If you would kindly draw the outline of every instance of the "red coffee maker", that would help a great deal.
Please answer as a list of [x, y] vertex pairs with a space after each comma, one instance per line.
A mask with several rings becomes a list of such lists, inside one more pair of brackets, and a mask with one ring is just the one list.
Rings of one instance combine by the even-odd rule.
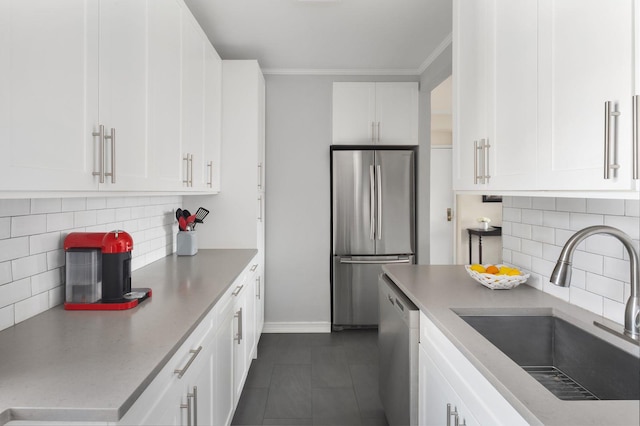
[[151, 295], [151, 289], [147, 288], [131, 289], [131, 252], [133, 248], [133, 240], [130, 234], [123, 231], [112, 231], [107, 233], [97, 232], [88, 233], [84, 232], [72, 232], [64, 239], [64, 245], [66, 265], [65, 310], [121, 310], [133, 308]]

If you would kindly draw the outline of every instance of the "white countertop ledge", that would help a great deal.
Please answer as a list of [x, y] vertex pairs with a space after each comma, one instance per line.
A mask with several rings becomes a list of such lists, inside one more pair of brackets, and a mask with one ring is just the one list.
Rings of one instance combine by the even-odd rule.
[[526, 285], [522, 285], [510, 290], [491, 290], [481, 285], [468, 276], [463, 266], [388, 265], [382, 268], [397, 285], [444, 334], [453, 344], [520, 414], [531, 425], [566, 426], [639, 425], [640, 421], [640, 401], [563, 401], [557, 398], [456, 314], [529, 314], [534, 315], [553, 314], [640, 358], [640, 348], [593, 325], [594, 319], [615, 328], [621, 326], [588, 311]]
[[84, 421], [118, 421], [131, 406], [257, 253], [255, 249], [218, 250], [200, 250], [196, 256], [171, 255], [133, 272], [132, 287], [151, 287], [153, 296], [132, 309], [123, 311], [65, 311], [61, 305], [0, 332], [0, 425], [15, 420]]

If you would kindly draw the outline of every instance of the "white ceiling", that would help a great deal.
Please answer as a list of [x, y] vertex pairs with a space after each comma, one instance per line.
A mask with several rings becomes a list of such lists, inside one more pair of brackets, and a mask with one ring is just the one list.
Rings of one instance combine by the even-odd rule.
[[376, 74], [419, 74], [451, 42], [452, 0], [185, 0], [220, 55], [224, 59], [257, 59], [266, 73], [319, 73]]

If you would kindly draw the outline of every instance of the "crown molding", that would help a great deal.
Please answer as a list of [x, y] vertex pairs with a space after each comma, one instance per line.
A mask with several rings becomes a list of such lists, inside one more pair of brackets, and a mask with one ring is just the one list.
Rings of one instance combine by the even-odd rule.
[[419, 75], [418, 69], [306, 69], [284, 68], [266, 68], [262, 70], [263, 74], [276, 75], [359, 75], [392, 75], [415, 76]]
[[452, 33], [449, 33], [445, 38], [434, 50], [426, 59], [418, 69], [418, 74], [421, 75], [440, 55], [452, 42]]

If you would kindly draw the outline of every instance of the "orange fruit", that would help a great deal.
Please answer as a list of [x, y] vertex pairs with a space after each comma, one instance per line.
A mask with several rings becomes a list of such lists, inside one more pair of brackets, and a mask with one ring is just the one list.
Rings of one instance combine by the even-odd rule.
[[491, 265], [486, 268], [486, 273], [492, 274], [496, 274], [499, 273], [499, 269], [494, 265]]

